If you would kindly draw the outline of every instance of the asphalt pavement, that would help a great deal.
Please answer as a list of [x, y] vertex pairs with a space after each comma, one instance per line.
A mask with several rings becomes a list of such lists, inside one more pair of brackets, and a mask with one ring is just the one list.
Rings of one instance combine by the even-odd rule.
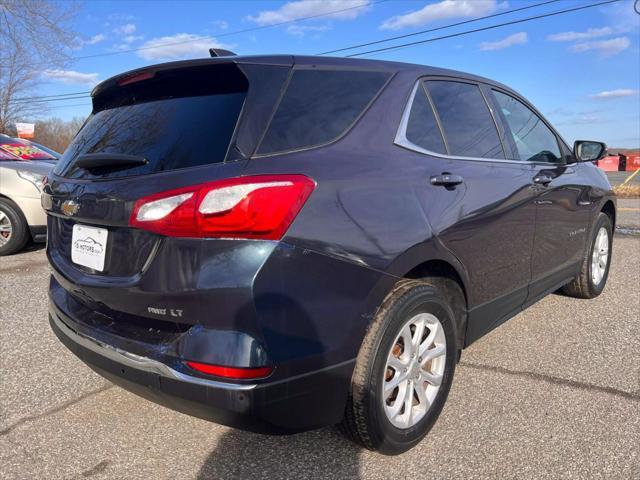
[[[575, 478], [640, 479], [640, 236], [616, 234], [612, 270], [604, 294], [593, 300], [579, 300], [557, 295], [549, 296], [464, 350], [446, 407], [431, 433], [415, 448], [402, 456], [386, 457], [358, 448], [347, 441], [333, 427], [293, 436], [272, 437], [242, 432], [183, 415], [145, 401], [107, 382], [86, 367], [59, 343], [49, 328], [46, 314], [48, 269], [42, 248], [0, 259], [0, 477], [4, 479], [283, 479], [396, 479]], [[635, 211], [628, 211], [633, 224]]]

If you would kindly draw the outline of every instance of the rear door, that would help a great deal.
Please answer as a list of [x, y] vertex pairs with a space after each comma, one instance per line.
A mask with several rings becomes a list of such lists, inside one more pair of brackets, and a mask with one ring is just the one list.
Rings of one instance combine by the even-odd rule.
[[[397, 139], [396, 143], [429, 156], [424, 158], [429, 167], [428, 190], [424, 207], [433, 230], [445, 247], [455, 255], [465, 267], [470, 279], [469, 305], [470, 309], [466, 341], [470, 343], [499, 324], [522, 305], [526, 298], [531, 275], [531, 254], [533, 242], [535, 214], [534, 194], [531, 188], [532, 165], [516, 160], [501, 123], [494, 120], [492, 104], [487, 102], [483, 85], [465, 80], [429, 79], [418, 84], [414, 90], [411, 110], [405, 112], [406, 129], [404, 138]], [[447, 178], [463, 183], [446, 185]]]
[[527, 303], [532, 302], [574, 276], [581, 261], [585, 246], [591, 209], [588, 188], [579, 165], [568, 165], [571, 161], [571, 155], [548, 124], [530, 107], [521, 100], [506, 92], [494, 89], [492, 93], [521, 160], [530, 163], [534, 168], [532, 182], [536, 197], [536, 219], [535, 236], [531, 267], [532, 271], [532, 280]]

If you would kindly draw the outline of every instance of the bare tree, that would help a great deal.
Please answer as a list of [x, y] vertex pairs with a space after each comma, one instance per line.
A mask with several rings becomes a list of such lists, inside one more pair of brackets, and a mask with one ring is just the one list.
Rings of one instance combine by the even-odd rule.
[[81, 117], [75, 117], [67, 122], [59, 118], [51, 118], [36, 121], [35, 126], [35, 134], [34, 141], [61, 153], [64, 152], [69, 144], [83, 124], [85, 119]]
[[70, 60], [70, 51], [76, 36], [71, 27], [71, 23], [78, 10], [78, 4], [74, 2], [55, 2], [47, 0], [0, 0], [0, 133], [8, 131], [9, 125], [43, 108], [42, 104], [24, 98], [34, 94], [36, 87], [41, 81], [41, 75], [44, 70], [51, 68], [63, 68]]

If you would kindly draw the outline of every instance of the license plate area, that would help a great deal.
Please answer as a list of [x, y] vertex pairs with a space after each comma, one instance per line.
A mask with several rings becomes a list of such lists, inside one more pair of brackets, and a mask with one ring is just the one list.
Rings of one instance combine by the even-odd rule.
[[71, 253], [71, 258], [74, 263], [101, 272], [104, 270], [105, 261], [108, 237], [108, 229], [92, 227], [78, 224], [74, 224], [72, 232]]

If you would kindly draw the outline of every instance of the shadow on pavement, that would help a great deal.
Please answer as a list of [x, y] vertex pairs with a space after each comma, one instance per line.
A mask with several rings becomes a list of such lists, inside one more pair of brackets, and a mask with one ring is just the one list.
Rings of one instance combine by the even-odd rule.
[[327, 428], [290, 436], [269, 436], [234, 430], [230, 430], [222, 435], [216, 448], [210, 454], [200, 470], [197, 480], [230, 479], [278, 479], [282, 478], [303, 479], [359, 479], [359, 454], [361, 449], [347, 439], [335, 428]]
[[16, 255], [20, 253], [24, 253], [36, 251], [43, 250], [46, 248], [46, 243], [43, 242], [39, 243], [29, 242], [25, 248], [20, 252], [17, 252]]

